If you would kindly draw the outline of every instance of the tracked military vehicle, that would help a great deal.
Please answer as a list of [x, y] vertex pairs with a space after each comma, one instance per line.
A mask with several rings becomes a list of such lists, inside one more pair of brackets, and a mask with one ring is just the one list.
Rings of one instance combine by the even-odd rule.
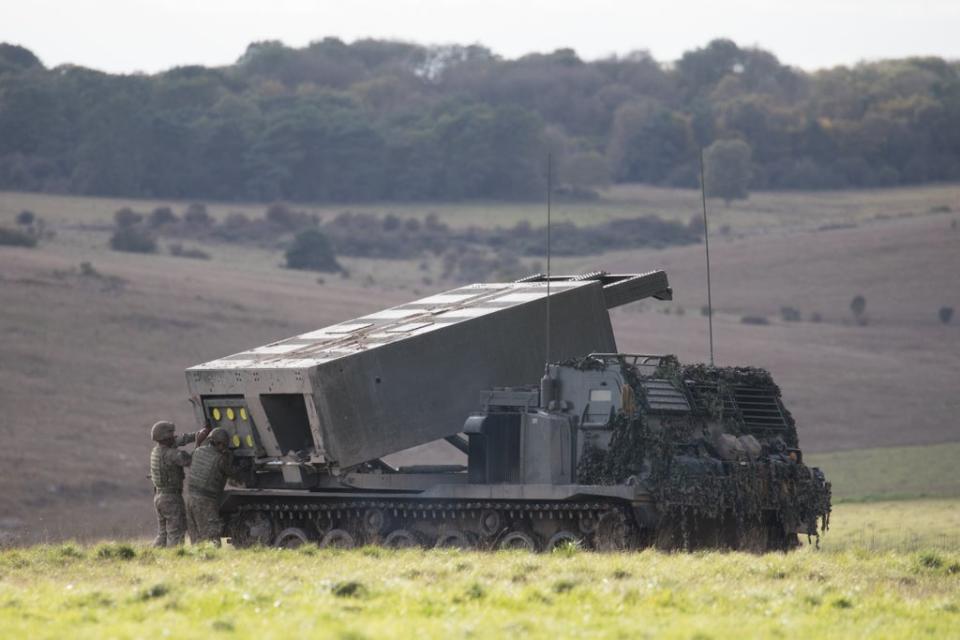
[[[674, 357], [618, 354], [608, 309], [646, 298], [671, 299], [666, 273], [658, 272], [625, 275], [535, 276], [515, 282], [470, 285], [190, 368], [185, 372], [198, 423], [227, 429], [241, 474], [229, 488], [221, 509], [232, 544], [354, 546], [363, 545], [546, 549], [572, 543], [599, 550], [713, 547], [756, 550], [787, 549], [798, 543], [798, 533], [816, 537], [827, 525], [831, 489], [820, 471], [804, 465], [794, 423], [768, 373], [759, 369], [682, 366]], [[383, 458], [434, 441], [444, 442], [463, 464], [394, 466]]]

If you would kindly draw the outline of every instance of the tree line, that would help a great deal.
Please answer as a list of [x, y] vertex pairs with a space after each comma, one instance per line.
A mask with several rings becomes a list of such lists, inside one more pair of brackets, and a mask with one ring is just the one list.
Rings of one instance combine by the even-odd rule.
[[667, 64], [641, 52], [587, 62], [568, 49], [507, 60], [480, 46], [428, 46], [381, 40], [342, 41], [330, 37], [298, 49], [271, 42], [253, 43], [233, 65], [211, 68], [190, 65], [155, 74], [113, 75], [69, 64], [47, 69], [29, 49], [0, 43], [0, 188], [82, 194], [233, 200], [298, 201], [520, 199], [539, 197], [543, 190], [547, 151], [553, 154], [559, 192], [584, 198], [611, 182], [635, 182], [684, 187], [697, 186], [699, 148], [715, 147], [744, 167], [750, 189], [814, 189], [911, 184], [960, 178], [960, 64], [937, 58], [891, 60], [806, 72], [783, 64], [770, 52], [718, 39]]

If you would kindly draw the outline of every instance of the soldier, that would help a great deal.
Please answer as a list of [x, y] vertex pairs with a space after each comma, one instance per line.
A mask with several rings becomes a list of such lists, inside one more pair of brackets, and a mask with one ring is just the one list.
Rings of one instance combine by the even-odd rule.
[[151, 451], [150, 466], [150, 474], [155, 490], [154, 503], [157, 515], [158, 532], [153, 545], [157, 547], [171, 547], [183, 544], [186, 515], [182, 493], [184, 476], [184, 467], [189, 466], [191, 459], [190, 453], [177, 449], [193, 441], [201, 442], [210, 430], [206, 427], [198, 432], [175, 436], [175, 426], [172, 422], [161, 421], [154, 424], [151, 430], [151, 438], [156, 444]]
[[[191, 538], [194, 542], [208, 540], [219, 546], [223, 524], [219, 512], [220, 504], [227, 479], [237, 475], [232, 454], [228, 449], [229, 437], [227, 431], [221, 428], [215, 428], [210, 433], [203, 445], [195, 449], [188, 479], [187, 515], [191, 532]], [[197, 539], [193, 538], [192, 532], [197, 531]]]

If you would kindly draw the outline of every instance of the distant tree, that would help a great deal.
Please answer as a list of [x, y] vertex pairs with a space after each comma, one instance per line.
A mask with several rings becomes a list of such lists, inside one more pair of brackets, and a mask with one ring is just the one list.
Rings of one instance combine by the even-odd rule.
[[35, 235], [19, 229], [12, 228], [0, 227], [0, 246], [15, 246], [31, 248], [37, 246], [37, 239]]
[[782, 306], [781, 309], [781, 315], [782, 319], [786, 322], [799, 322], [801, 319], [801, 312], [797, 309], [793, 307], [789, 306]]
[[709, 146], [704, 152], [704, 167], [706, 191], [708, 195], [723, 198], [728, 205], [732, 200], [747, 198], [751, 172], [751, 148], [741, 140], [718, 140]]
[[223, 223], [224, 227], [239, 229], [248, 226], [251, 222], [249, 217], [245, 214], [241, 212], [231, 212], [226, 217]]
[[294, 269], [328, 272], [338, 272], [342, 269], [335, 256], [332, 246], [324, 233], [317, 229], [307, 229], [297, 234], [285, 255], [287, 268]]
[[21, 46], [7, 43], [0, 43], [0, 73], [6, 68], [12, 70], [17, 70], [28, 69], [32, 67], [42, 67], [40, 60], [29, 50]]
[[706, 93], [729, 74], [742, 73], [743, 69], [743, 52], [733, 41], [725, 39], [717, 39], [710, 42], [706, 47], [685, 52], [677, 63], [677, 71], [680, 84], [691, 98]]
[[208, 212], [205, 204], [201, 203], [192, 203], [187, 206], [183, 216], [184, 222], [191, 226], [201, 228], [211, 226], [213, 221]]
[[270, 205], [267, 210], [265, 216], [266, 220], [274, 223], [281, 227], [288, 228], [292, 227], [294, 223], [295, 213], [292, 209], [282, 202], [278, 202]]
[[608, 186], [611, 181], [609, 164], [603, 155], [595, 151], [575, 151], [561, 158], [558, 174], [559, 182], [575, 190], [582, 189], [589, 189]]
[[113, 250], [134, 253], [154, 253], [157, 249], [157, 244], [155, 239], [147, 232], [135, 226], [120, 226], [115, 231], [110, 240], [110, 245]]
[[170, 207], [162, 206], [154, 209], [150, 214], [147, 220], [148, 227], [157, 228], [165, 225], [172, 224], [178, 221], [177, 217]]
[[939, 308], [938, 316], [941, 322], [945, 325], [950, 323], [953, 317], [954, 313], [954, 308], [947, 306]]
[[210, 256], [208, 253], [198, 248], [186, 247], [179, 243], [173, 243], [168, 246], [169, 253], [173, 256], [192, 259], [209, 260]]
[[[48, 69], [26, 48], [0, 43], [0, 189], [194, 200], [248, 199], [295, 202], [382, 200], [530, 199], [542, 195], [546, 147], [555, 153], [559, 189], [586, 194], [607, 179], [694, 188], [697, 184], [696, 150], [723, 140], [742, 140], [750, 147], [748, 180], [722, 197], [742, 197], [747, 189], [819, 189], [960, 181], [960, 63], [933, 57], [886, 60], [807, 72], [784, 65], [770, 52], [720, 39], [683, 53], [675, 64], [663, 64], [644, 52], [586, 61], [569, 48], [508, 59], [478, 45], [423, 46], [368, 38], [350, 43], [328, 37], [297, 49], [278, 42], [255, 42], [235, 64], [220, 68], [185, 66], [154, 74], [113, 75], [72, 65]], [[213, 221], [194, 216], [193, 228], [213, 228]], [[563, 141], [561, 154], [551, 140]]]
[[396, 215], [391, 213], [386, 215], [383, 220], [383, 230], [387, 232], [393, 232], [397, 231], [401, 228], [402, 224], [402, 220]]
[[652, 99], [623, 105], [616, 111], [610, 136], [607, 152], [614, 176], [617, 180], [624, 181], [657, 183], [665, 181], [675, 168], [689, 161], [693, 157], [693, 131], [688, 119]]
[[139, 224], [143, 221], [143, 215], [134, 211], [127, 206], [116, 211], [114, 215], [114, 221], [117, 228], [128, 228], [133, 227]]
[[36, 216], [32, 211], [28, 210], [23, 210], [17, 215], [16, 219], [16, 223], [21, 226], [32, 226], [36, 220]]

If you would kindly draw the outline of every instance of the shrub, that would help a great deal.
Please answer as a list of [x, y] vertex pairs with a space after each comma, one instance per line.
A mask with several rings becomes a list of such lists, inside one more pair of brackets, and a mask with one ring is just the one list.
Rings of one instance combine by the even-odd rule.
[[769, 321], [767, 317], [761, 316], [752, 316], [748, 315], [741, 318], [741, 324], [758, 325], [768, 325]]
[[382, 221], [384, 231], [390, 232], [397, 231], [401, 228], [402, 222], [400, 218], [394, 214], [387, 214], [383, 219], [383, 223]]
[[801, 319], [801, 314], [799, 310], [795, 308], [789, 306], [781, 307], [781, 315], [782, 319], [786, 322], [799, 322]]
[[127, 228], [136, 226], [143, 221], [143, 215], [136, 212], [128, 207], [124, 207], [115, 212], [114, 217], [114, 221], [117, 228]]
[[136, 557], [136, 551], [131, 545], [119, 543], [107, 543], [99, 545], [96, 549], [96, 557], [100, 559], [110, 560], [115, 559], [126, 560], [130, 560]]
[[136, 253], [154, 253], [157, 248], [156, 240], [148, 233], [143, 230], [136, 227], [118, 227], [110, 240], [110, 245], [113, 250]]
[[341, 267], [337, 261], [331, 244], [324, 233], [317, 229], [307, 229], [297, 234], [285, 254], [287, 268], [328, 272], [340, 271]]
[[206, 252], [198, 248], [184, 247], [181, 243], [170, 244], [168, 248], [170, 255], [180, 257], [192, 259], [209, 260], [211, 256]]
[[866, 304], [865, 298], [861, 295], [856, 295], [851, 301], [850, 308], [856, 322], [861, 325], [867, 325], [867, 318], [865, 314]]
[[183, 218], [188, 225], [195, 227], [209, 227], [212, 223], [212, 219], [209, 214], [205, 205], [201, 203], [191, 203], [185, 210]]
[[222, 226], [233, 228], [241, 228], [250, 224], [250, 218], [242, 212], [232, 212], [227, 215], [222, 224]]
[[577, 540], [567, 540], [554, 547], [551, 552], [554, 556], [572, 557], [578, 554], [582, 549], [582, 543]]
[[16, 219], [16, 223], [21, 226], [31, 226], [35, 223], [36, 218], [35, 214], [31, 211], [27, 210], [23, 210], [17, 215]]
[[939, 309], [938, 316], [941, 322], [946, 325], [950, 323], [952, 319], [955, 310], [951, 307], [944, 306]]
[[288, 230], [294, 230], [302, 228], [308, 224], [310, 220], [309, 216], [303, 213], [294, 211], [285, 204], [281, 203], [276, 203], [269, 206], [265, 215], [265, 219], [269, 222]]
[[258, 235], [262, 235], [262, 231], [258, 228], [263, 226], [262, 221], [252, 222], [249, 217], [240, 212], [231, 212], [225, 218], [215, 229], [214, 234], [217, 237], [228, 242], [247, 242], [256, 240]]
[[475, 582], [466, 590], [465, 594], [466, 598], [474, 600], [482, 599], [486, 596], [486, 591], [482, 585], [476, 582]]
[[866, 305], [866, 301], [863, 295], [857, 295], [852, 299], [850, 304], [850, 308], [855, 317], [861, 316], [865, 311]]
[[35, 235], [18, 229], [13, 229], [4, 227], [0, 227], [0, 246], [6, 246], [33, 247], [37, 246], [37, 239]]
[[168, 594], [170, 590], [166, 584], [159, 583], [153, 585], [148, 588], [142, 590], [139, 595], [139, 598], [144, 601], [152, 599], [160, 598]]
[[367, 589], [363, 583], [356, 581], [346, 581], [334, 584], [331, 588], [332, 593], [338, 597], [361, 598], [367, 596]]
[[85, 557], [84, 551], [74, 543], [65, 543], [58, 548], [58, 555], [64, 559], [81, 559]]
[[155, 208], [148, 217], [147, 224], [152, 228], [157, 228], [166, 225], [175, 223], [179, 220], [170, 207], [163, 206]]
[[942, 567], [944, 563], [942, 557], [934, 551], [924, 551], [917, 555], [918, 564], [923, 568], [928, 569], [938, 569]]
[[577, 581], [566, 579], [556, 581], [553, 586], [553, 591], [558, 594], [566, 593], [572, 591], [577, 585]]

